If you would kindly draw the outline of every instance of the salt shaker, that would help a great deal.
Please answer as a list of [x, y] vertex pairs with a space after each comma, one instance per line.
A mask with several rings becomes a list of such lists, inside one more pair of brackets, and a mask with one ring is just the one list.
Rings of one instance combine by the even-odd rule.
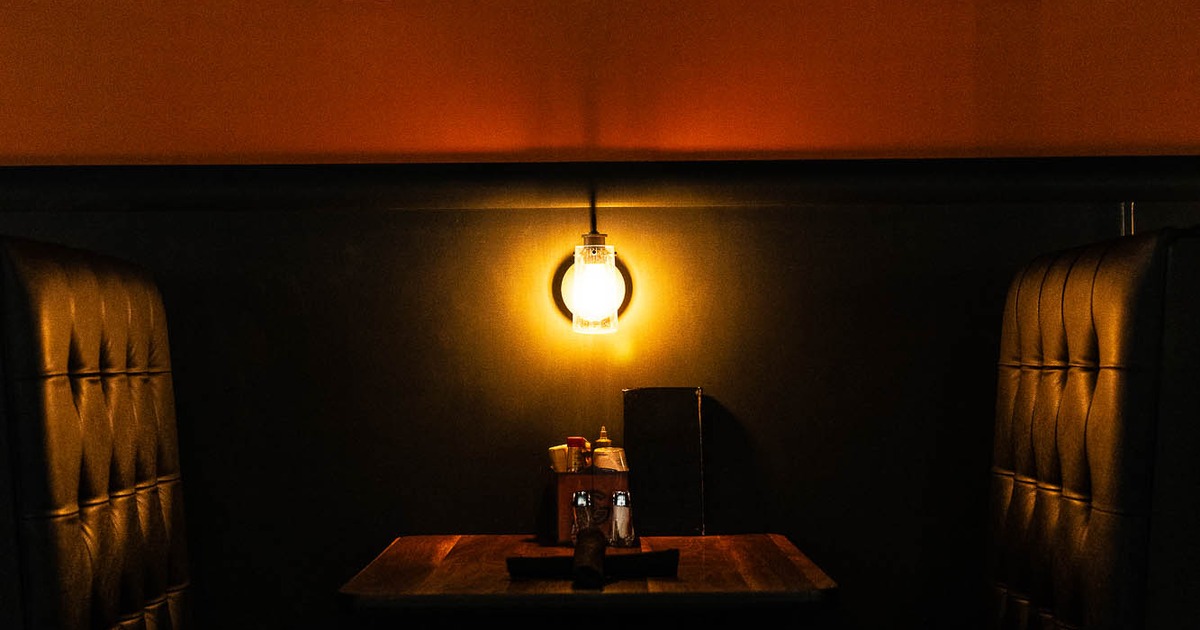
[[634, 531], [632, 516], [632, 504], [630, 492], [622, 489], [614, 492], [612, 497], [610, 546], [617, 547], [631, 547], [635, 545], [636, 537]]

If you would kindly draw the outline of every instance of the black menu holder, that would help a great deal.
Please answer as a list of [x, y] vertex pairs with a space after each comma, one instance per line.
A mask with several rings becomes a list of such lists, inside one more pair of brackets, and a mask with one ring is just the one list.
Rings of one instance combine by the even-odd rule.
[[629, 477], [630, 490], [635, 511], [634, 522], [639, 535], [662, 536], [705, 535], [704, 481], [702, 437], [703, 433], [703, 395], [700, 387], [647, 387], [624, 389], [623, 445], [630, 466]]

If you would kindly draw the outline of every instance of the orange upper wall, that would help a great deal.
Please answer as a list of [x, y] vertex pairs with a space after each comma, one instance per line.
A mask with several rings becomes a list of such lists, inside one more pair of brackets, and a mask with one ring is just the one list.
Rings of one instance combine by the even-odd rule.
[[755, 0], [523, 0], [490, 2], [466, 0], [211, 0], [194, 3], [82, 0], [52, 3], [6, 3], [0, 11], [0, 164], [512, 161], [820, 157], [900, 157], [1177, 154], [1200, 154], [1200, 3], [1190, 0], [1143, 2], [1100, 0], [915, 0]]

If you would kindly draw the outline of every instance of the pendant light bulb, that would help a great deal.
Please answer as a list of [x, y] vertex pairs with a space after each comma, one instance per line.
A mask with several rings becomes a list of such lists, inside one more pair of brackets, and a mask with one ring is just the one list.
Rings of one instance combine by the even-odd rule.
[[575, 247], [573, 264], [563, 276], [560, 289], [563, 301], [572, 315], [572, 330], [584, 334], [604, 334], [617, 332], [618, 310], [624, 302], [627, 289], [623, 275], [616, 265], [615, 247], [606, 244], [606, 235], [597, 231], [595, 186], [590, 190], [590, 231], [583, 235], [583, 244]]
[[618, 311], [624, 299], [625, 289], [624, 279], [616, 266], [615, 247], [605, 244], [605, 235], [593, 232], [583, 235], [585, 244], [575, 247], [574, 264], [563, 279], [563, 298], [572, 314], [572, 327], [575, 332], [586, 334], [601, 334], [617, 332]]

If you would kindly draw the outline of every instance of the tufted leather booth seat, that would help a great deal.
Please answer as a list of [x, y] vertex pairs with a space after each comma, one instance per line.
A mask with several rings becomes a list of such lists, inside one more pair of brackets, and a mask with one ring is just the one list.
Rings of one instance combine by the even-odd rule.
[[75, 249], [14, 238], [1, 238], [0, 249], [0, 382], [3, 404], [0, 415], [0, 617], [1, 628], [182, 628], [187, 618], [188, 572], [171, 369], [164, 309], [157, 287], [147, 273], [121, 261]]
[[1172, 228], [1046, 254], [1030, 262], [1011, 282], [1004, 314], [999, 364], [991, 497], [995, 620], [1001, 628], [1196, 628], [1200, 617], [1200, 433], [1200, 233]]

